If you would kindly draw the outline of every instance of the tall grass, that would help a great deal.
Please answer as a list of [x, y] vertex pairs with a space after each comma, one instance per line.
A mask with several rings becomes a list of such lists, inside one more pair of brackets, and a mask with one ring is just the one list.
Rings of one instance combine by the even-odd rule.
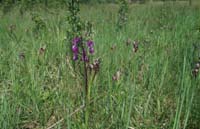
[[[90, 115], [89, 122], [89, 128], [94, 129], [103, 129], [107, 128], [114, 129], [132, 128], [141, 129], [156, 129], [165, 128], [180, 129], [184, 128], [191, 129], [196, 129], [200, 127], [199, 122], [200, 104], [198, 100], [200, 87], [199, 75], [196, 79], [191, 75], [191, 71], [195, 62], [198, 57], [199, 49], [195, 49], [193, 44], [199, 45], [200, 33], [198, 29], [200, 26], [200, 11], [199, 7], [166, 4], [160, 5], [131, 5], [129, 16], [129, 20], [125, 29], [121, 31], [116, 31], [116, 24], [118, 7], [111, 4], [109, 5], [81, 5], [81, 18], [86, 20], [93, 21], [95, 36], [94, 35], [96, 53], [95, 58], [100, 57], [102, 61], [100, 71], [98, 75], [95, 79], [91, 91]], [[17, 7], [5, 15], [1, 13], [0, 17], [0, 129], [27, 128], [47, 128], [54, 124], [54, 128], [84, 128], [83, 119], [84, 119], [82, 102], [83, 98], [82, 92], [84, 87], [79, 76], [74, 76], [74, 72], [70, 65], [71, 60], [66, 57], [68, 49], [66, 37], [67, 26], [66, 21], [66, 10], [60, 9], [43, 10], [42, 7], [32, 11], [41, 17], [44, 22], [46, 27], [40, 30], [36, 33], [33, 31], [36, 25], [32, 20], [33, 12], [27, 11], [21, 16]], [[132, 50], [132, 46], [127, 46], [126, 42], [129, 37], [132, 40], [139, 41], [139, 49], [135, 54]], [[122, 72], [120, 78], [116, 81], [112, 80], [113, 75], [118, 71]], [[40, 50], [45, 46], [44, 52], [40, 53]]]

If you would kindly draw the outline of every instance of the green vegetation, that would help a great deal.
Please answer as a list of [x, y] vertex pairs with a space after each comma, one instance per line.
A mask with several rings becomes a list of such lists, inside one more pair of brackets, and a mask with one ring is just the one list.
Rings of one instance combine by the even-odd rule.
[[118, 16], [117, 29], [123, 29], [121, 28], [125, 27], [126, 23], [128, 20], [128, 4], [127, 0], [119, 0], [119, 5], [120, 5], [118, 13]]
[[[200, 7], [195, 5], [189, 6], [189, 3], [161, 3], [159, 2], [155, 4], [129, 4], [129, 9], [125, 29], [116, 31], [118, 16], [119, 6], [115, 4], [94, 4], [90, 5], [84, 4], [80, 5], [80, 18], [84, 21], [90, 21], [93, 27], [93, 39], [95, 43], [95, 50], [94, 59], [100, 58], [100, 68], [98, 73], [93, 81], [90, 91], [89, 116], [88, 128], [93, 129], [184, 129], [198, 129], [200, 126], [199, 119], [200, 121], [200, 74], [198, 73], [195, 77], [192, 73], [196, 63], [198, 63], [200, 54]], [[84, 89], [84, 84], [83, 79], [79, 72], [73, 68], [73, 61], [69, 56], [69, 40], [67, 39], [70, 26], [68, 19], [69, 13], [64, 4], [62, 8], [45, 8], [39, 5], [29, 9], [21, 10], [21, 5], [17, 5], [12, 7], [9, 12], [3, 9], [0, 13], [0, 129], [45, 129], [49, 127], [53, 129], [84, 129], [84, 112], [85, 108], [83, 104], [84, 97], [83, 93]]]

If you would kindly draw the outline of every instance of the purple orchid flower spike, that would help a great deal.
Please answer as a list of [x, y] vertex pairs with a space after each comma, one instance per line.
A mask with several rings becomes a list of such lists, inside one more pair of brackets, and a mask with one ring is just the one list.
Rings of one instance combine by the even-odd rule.
[[87, 45], [89, 49], [89, 53], [92, 54], [94, 53], [94, 42], [91, 40], [90, 39], [87, 43]]
[[81, 38], [79, 37], [75, 37], [72, 42], [74, 46], [75, 45], [79, 45], [78, 44], [81, 40]]
[[78, 53], [78, 46], [77, 45], [73, 45], [72, 48], [73, 53]]
[[92, 54], [94, 53], [94, 48], [92, 47], [89, 48], [89, 53]]
[[88, 47], [93, 47], [94, 46], [94, 42], [91, 40], [90, 39], [87, 43]]
[[[94, 54], [94, 42], [92, 40], [88, 40], [86, 43], [86, 45], [80, 43], [84, 43], [83, 42], [81, 37], [75, 37], [72, 41], [72, 47], [73, 59], [74, 61], [78, 60], [78, 56], [81, 55], [82, 55], [81, 60], [85, 62], [89, 62], [89, 58], [87, 54]], [[79, 51], [81, 48], [82, 52], [82, 53]], [[86, 47], [88, 48], [85, 48]]]
[[79, 37], [75, 37], [72, 42], [73, 45], [72, 45], [73, 59], [74, 61], [78, 60], [78, 54], [79, 52], [78, 45], [81, 41], [81, 38]]

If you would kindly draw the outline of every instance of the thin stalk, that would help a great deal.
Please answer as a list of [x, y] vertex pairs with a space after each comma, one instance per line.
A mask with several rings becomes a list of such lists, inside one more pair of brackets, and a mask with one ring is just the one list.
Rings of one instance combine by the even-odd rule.
[[[83, 58], [84, 65], [83, 63], [84, 67], [84, 77], [85, 85], [84, 83], [85, 87], [85, 125], [87, 129], [88, 127], [89, 113], [89, 108], [88, 108], [90, 101], [89, 103], [90, 99], [89, 90], [88, 92], [89, 88], [88, 82], [87, 67], [86, 62]], [[85, 51], [83, 44], [81, 42], [82, 46], [81, 44], [82, 50], [83, 54]]]

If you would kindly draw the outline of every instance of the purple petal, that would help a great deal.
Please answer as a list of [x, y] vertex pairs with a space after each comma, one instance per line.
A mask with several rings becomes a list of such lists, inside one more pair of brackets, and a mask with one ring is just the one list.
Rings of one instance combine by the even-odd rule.
[[88, 56], [84, 56], [86, 57], [82, 56], [82, 61], [89, 62], [89, 60]]
[[72, 48], [73, 53], [78, 53], [78, 49], [77, 45], [73, 45]]
[[86, 56], [86, 52], [83, 48], [83, 51], [82, 56], [85, 57]]
[[87, 51], [83, 50], [82, 57], [82, 61], [89, 62], [89, 59], [87, 55], [86, 56], [86, 52]]
[[92, 54], [94, 53], [94, 48], [92, 47], [89, 48], [89, 53]]
[[81, 40], [81, 38], [79, 37], [75, 37], [72, 42], [74, 44], [72, 45], [77, 45]]
[[75, 61], [78, 60], [78, 54], [74, 54], [73, 57], [74, 62]]
[[90, 39], [87, 43], [88, 47], [93, 47], [94, 46], [94, 42], [91, 40]]

